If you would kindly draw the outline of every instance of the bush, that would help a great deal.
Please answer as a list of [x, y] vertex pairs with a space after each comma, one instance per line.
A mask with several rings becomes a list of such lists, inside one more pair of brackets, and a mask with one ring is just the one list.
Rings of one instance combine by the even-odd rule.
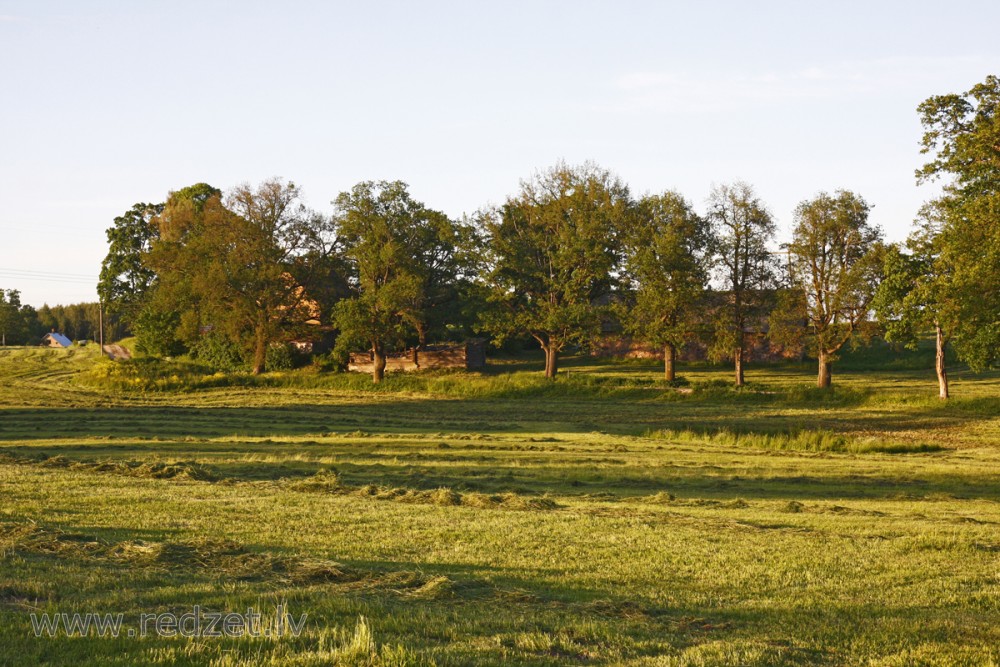
[[217, 333], [208, 333], [200, 338], [191, 348], [191, 356], [203, 362], [215, 370], [228, 372], [246, 370], [247, 365], [242, 348], [227, 338]]
[[140, 353], [155, 356], [175, 356], [183, 353], [185, 348], [182, 342], [177, 339], [176, 333], [180, 320], [179, 316], [175, 313], [167, 313], [159, 312], [151, 308], [147, 308], [140, 313], [132, 327], [136, 338], [136, 351]]
[[279, 371], [290, 370], [299, 365], [301, 355], [289, 344], [272, 344], [267, 349], [265, 362], [267, 371]]

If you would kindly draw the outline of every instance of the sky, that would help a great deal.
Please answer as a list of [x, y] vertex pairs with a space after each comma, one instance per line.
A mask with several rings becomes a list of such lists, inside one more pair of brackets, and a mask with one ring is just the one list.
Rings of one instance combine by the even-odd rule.
[[415, 198], [454, 217], [503, 200], [525, 179], [561, 160], [571, 164], [591, 160], [619, 175], [638, 194], [677, 189], [701, 212], [713, 185], [742, 180], [752, 184], [788, 237], [796, 204], [824, 190], [851, 189], [874, 205], [870, 218], [892, 240], [905, 239], [920, 204], [936, 194], [936, 185], [916, 186], [914, 172], [922, 163], [917, 105], [931, 95], [964, 91], [1000, 70], [1000, 4], [994, 1], [682, 2], [517, 2], [415, 2], [29, 1], [0, 0], [0, 288], [21, 290], [23, 302], [35, 305], [96, 301], [96, 278], [108, 247], [104, 231], [136, 202], [161, 202], [172, 191], [202, 181], [223, 189], [279, 176], [300, 185], [310, 207], [328, 214], [338, 193], [365, 179], [404, 180]]

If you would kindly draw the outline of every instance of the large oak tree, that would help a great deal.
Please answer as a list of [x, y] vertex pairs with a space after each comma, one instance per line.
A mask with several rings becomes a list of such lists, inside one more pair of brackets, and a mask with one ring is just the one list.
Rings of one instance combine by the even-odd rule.
[[373, 358], [373, 382], [382, 382], [388, 352], [402, 345], [410, 333], [415, 333], [422, 345], [431, 327], [442, 322], [438, 312], [445, 307], [455, 281], [461, 272], [457, 262], [458, 231], [455, 224], [442, 213], [428, 208], [412, 198], [404, 182], [369, 181], [358, 184], [348, 192], [341, 193], [335, 201], [336, 229], [343, 254], [351, 269], [351, 297], [339, 302], [334, 312], [334, 322], [340, 332], [338, 347], [345, 352], [363, 345], [370, 350]]
[[560, 164], [521, 183], [520, 191], [499, 208], [483, 213], [483, 225], [487, 240], [487, 277], [494, 307], [487, 318], [487, 325], [499, 342], [510, 336], [528, 334], [538, 342], [545, 355], [545, 377], [554, 378], [557, 372], [559, 353], [569, 345], [587, 343], [600, 333], [602, 319], [611, 295], [612, 277], [619, 264], [619, 233], [625, 226], [633, 208], [627, 186], [609, 172], [591, 164], [573, 167]]
[[334, 248], [331, 221], [307, 210], [300, 202], [300, 192], [294, 184], [272, 179], [257, 186], [241, 185], [230, 191], [224, 200], [217, 192], [207, 192], [203, 198], [172, 197], [159, 218], [159, 237], [149, 253], [162, 285], [163, 295], [169, 295], [182, 310], [179, 323], [183, 336], [191, 340], [206, 327], [221, 333], [245, 349], [254, 375], [265, 371], [268, 346], [304, 335], [306, 322], [320, 315], [309, 291], [324, 274], [325, 261]]

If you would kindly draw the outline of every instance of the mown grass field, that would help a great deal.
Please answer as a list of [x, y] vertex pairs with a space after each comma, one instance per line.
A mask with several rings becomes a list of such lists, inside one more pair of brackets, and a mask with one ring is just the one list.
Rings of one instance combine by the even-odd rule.
[[[117, 665], [469, 665], [994, 665], [1000, 662], [1000, 375], [954, 372], [953, 401], [938, 402], [932, 372], [903, 359], [864, 371], [871, 358], [845, 359], [831, 393], [814, 391], [812, 366], [749, 368], [747, 389], [731, 391], [726, 367], [681, 367], [687, 386], [665, 387], [655, 364], [570, 361], [556, 383], [545, 383], [531, 358], [495, 364], [488, 373], [391, 376], [377, 389], [365, 377], [297, 371], [251, 382], [174, 368], [156, 371], [102, 366], [91, 351], [2, 350], [0, 362], [0, 664]], [[274, 638], [34, 638], [32, 612], [123, 612], [130, 627], [143, 612], [272, 609], [279, 604], [307, 617], [301, 636]]]

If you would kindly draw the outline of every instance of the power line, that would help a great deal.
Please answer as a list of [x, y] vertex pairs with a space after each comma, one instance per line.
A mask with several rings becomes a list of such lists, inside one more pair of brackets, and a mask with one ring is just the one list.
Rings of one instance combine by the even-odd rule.
[[9, 272], [25, 273], [26, 274], [51, 276], [62, 277], [89, 278], [94, 278], [93, 274], [89, 274], [67, 272], [47, 271], [43, 270], [25, 269], [0, 267], [0, 271]]
[[15, 276], [7, 276], [0, 273], [0, 278], [6, 281], [23, 282], [46, 282], [66, 284], [88, 285], [92, 286], [95, 285], [95, 281], [81, 280], [77, 279], [73, 280], [69, 279], [47, 278]]
[[85, 284], [95, 285], [98, 280], [94, 275], [63, 272], [44, 271], [0, 268], [0, 278], [8, 280], [40, 281]]

